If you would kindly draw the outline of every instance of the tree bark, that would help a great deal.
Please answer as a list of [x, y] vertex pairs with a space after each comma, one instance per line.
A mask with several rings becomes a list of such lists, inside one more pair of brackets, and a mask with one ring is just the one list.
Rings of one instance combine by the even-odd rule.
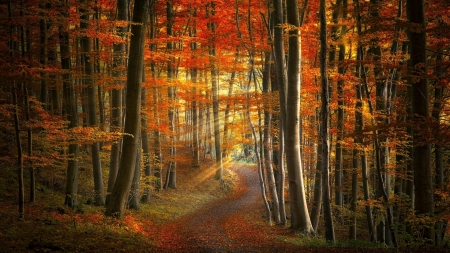
[[[357, 52], [357, 64], [355, 73], [360, 83], [356, 85], [356, 93], [357, 101], [355, 107], [355, 132], [362, 135], [363, 125], [364, 127], [363, 108], [363, 92], [362, 88], [363, 84], [363, 80], [365, 76], [365, 71], [363, 63], [364, 58], [363, 55], [363, 47], [359, 41]], [[364, 199], [366, 202], [370, 199], [369, 190], [369, 184], [367, 160], [366, 154], [362, 146], [362, 150], [360, 152], [363, 187], [363, 191]], [[372, 212], [370, 205], [366, 204], [365, 209], [370, 238], [372, 242], [376, 242], [376, 236]], [[361, 22], [361, 18], [359, 0], [355, 2], [355, 8], [357, 11], [356, 22], [358, 35], [361, 35], [362, 31]], [[364, 142], [363, 136], [361, 136], [360, 143]]]
[[[62, 74], [63, 84], [63, 90], [64, 114], [69, 122], [68, 129], [79, 127], [78, 126], [78, 114], [74, 88], [74, 82], [70, 71], [72, 67], [70, 52], [68, 27], [63, 27], [62, 24], [59, 28], [59, 33], [61, 65], [62, 69], [66, 71]], [[67, 152], [68, 160], [65, 190], [65, 200], [64, 204], [72, 208], [78, 207], [77, 195], [78, 173], [78, 167], [79, 145], [74, 142], [72, 139]], [[69, 14], [69, 3], [62, 1], [63, 7], [63, 16], [67, 17]]]
[[[217, 179], [222, 182], [223, 180], [223, 164], [221, 143], [220, 130], [219, 107], [219, 94], [218, 71], [217, 66], [215, 58], [216, 54], [216, 42], [214, 37], [216, 32], [216, 22], [208, 22], [207, 26], [209, 31], [214, 35], [209, 42], [209, 51], [211, 71], [212, 98], [213, 102], [213, 119], [214, 123], [213, 125], [214, 129], [215, 149], [216, 167], [217, 171], [215, 177]], [[215, 3], [210, 1], [207, 5], [206, 15], [209, 17], [215, 17]]]
[[[81, 39], [81, 43], [83, 52], [84, 64], [84, 70], [86, 77], [84, 81], [87, 88], [89, 117], [89, 126], [98, 129], [97, 110], [95, 96], [94, 75], [93, 60], [91, 57], [91, 39], [85, 33]], [[101, 165], [100, 154], [100, 150], [99, 143], [95, 141], [91, 146], [92, 163], [93, 167], [94, 187], [94, 205], [105, 205], [104, 195], [102, 171]], [[82, 31], [86, 33], [89, 26], [89, 17], [90, 15], [87, 10], [80, 8], [81, 17], [80, 28]], [[82, 4], [88, 4], [87, 1], [82, 0]]]
[[[145, 176], [143, 193], [141, 199], [142, 203], [150, 203], [151, 191], [151, 184], [150, 177], [152, 174], [150, 159], [151, 161], [151, 156], [148, 138], [147, 128], [148, 126], [148, 122], [147, 118], [148, 116], [147, 112], [143, 112], [141, 116], [141, 133], [140, 131], [141, 138], [142, 152], [142, 156]], [[147, 98], [146, 94], [147, 92], [147, 88], [142, 88], [141, 99], [141, 110], [146, 110], [146, 102]], [[145, 82], [145, 72], [143, 68], [142, 81]], [[137, 161], [140, 163], [140, 157]], [[136, 171], [135, 174], [136, 177]], [[140, 178], [137, 179], [140, 180]]]
[[[169, 59], [167, 67], [167, 77], [169, 85], [168, 92], [169, 100], [171, 104], [168, 111], [169, 127], [171, 133], [170, 140], [170, 150], [169, 167], [167, 173], [166, 180], [164, 185], [164, 189], [171, 188], [176, 188], [176, 162], [175, 158], [176, 154], [175, 139], [176, 132], [175, 121], [176, 111], [175, 104], [176, 92], [176, 88], [173, 84], [174, 70], [175, 59], [173, 56], [169, 56]], [[167, 35], [170, 37], [174, 35], [172, 31], [174, 19], [173, 6], [171, 2], [167, 0]], [[173, 42], [168, 40], [167, 45], [167, 50], [171, 53], [173, 49]]]
[[298, 230], [309, 234], [314, 233], [310, 219], [304, 190], [303, 173], [300, 150], [300, 97], [301, 75], [300, 71], [301, 57], [301, 44], [299, 30], [300, 26], [297, 0], [287, 0], [286, 2], [289, 7], [287, 10], [287, 20], [290, 25], [295, 27], [289, 31], [289, 49], [287, 94], [286, 103], [286, 132], [285, 139], [288, 175], [289, 179], [289, 189], [291, 201], [291, 212], [293, 216], [291, 218], [291, 225], [293, 230]]
[[[265, 167], [267, 174], [267, 178], [269, 190], [272, 201], [272, 214], [276, 223], [276, 224], [280, 224], [279, 200], [278, 199], [277, 191], [273, 168], [272, 153], [272, 136], [271, 132], [272, 126], [272, 114], [270, 111], [270, 103], [264, 103], [264, 138], [263, 142], [264, 160]], [[272, 58], [271, 52], [265, 52], [265, 57], [262, 87], [263, 85], [263, 93], [268, 100], [271, 92], [269, 90], [270, 74], [271, 73], [270, 69]]]
[[[193, 98], [192, 103], [192, 112], [193, 138], [192, 142], [193, 148], [193, 160], [192, 164], [194, 168], [200, 168], [200, 148], [199, 143], [200, 145], [199, 136], [199, 106], [197, 85], [196, 84], [198, 80], [198, 67], [194, 66], [191, 70], [191, 79], [193, 84], [192, 93]], [[198, 16], [196, 7], [193, 11], [194, 21], [193, 27], [191, 29], [190, 36], [195, 39], [197, 35], [197, 20]], [[196, 41], [192, 41], [190, 45], [192, 53], [194, 58], [197, 57], [197, 49], [198, 45]]]
[[335, 238], [332, 216], [330, 193], [329, 168], [329, 95], [327, 69], [327, 47], [326, 24], [326, 11], [325, 0], [320, 0], [319, 14], [320, 28], [320, 65], [321, 87], [321, 127], [320, 136], [322, 147], [321, 153], [322, 163], [322, 169], [321, 167], [323, 182], [323, 204], [325, 227], [325, 234], [326, 240], [332, 244], [334, 244]]
[[144, 39], [148, 8], [148, 0], [136, 0], [133, 11], [133, 18], [131, 28], [131, 35], [129, 57], [129, 62], [127, 72], [126, 116], [124, 133], [126, 134], [123, 139], [123, 151], [120, 162], [120, 165], [116, 181], [111, 196], [111, 200], [106, 207], [105, 216], [113, 216], [122, 219], [124, 216], [124, 209], [131, 186], [136, 160], [138, 144], [138, 137], [140, 129], [140, 109], [141, 105], [140, 101], [141, 93], [142, 72], [144, 51]]
[[[114, 53], [113, 68], [113, 77], [118, 79], [115, 81], [116, 87], [111, 90], [111, 131], [122, 132], [122, 100], [123, 82], [121, 79], [124, 73], [119, 69], [125, 65], [126, 46], [124, 42], [119, 44], [114, 44], [113, 49]], [[110, 162], [109, 174], [108, 178], [106, 202], [109, 202], [110, 195], [113, 189], [119, 168], [120, 158], [120, 151], [122, 139], [117, 140], [119, 141], [113, 143], [111, 147]], [[117, 21], [124, 21], [128, 20], [128, 0], [117, 0]], [[128, 26], [121, 26], [116, 28], [119, 36], [120, 36], [124, 39], [128, 30]]]
[[285, 162], [284, 158], [285, 148], [285, 144], [284, 140], [286, 124], [286, 98], [287, 76], [284, 42], [283, 35], [284, 37], [284, 29], [280, 26], [284, 23], [283, 16], [283, 0], [273, 0], [274, 10], [274, 57], [276, 73], [276, 80], [277, 86], [272, 91], [278, 91], [279, 95], [279, 112], [278, 117], [279, 121], [278, 126], [279, 131], [278, 142], [278, 154], [277, 158], [278, 162], [277, 188], [280, 206], [280, 224], [286, 224], [285, 197], [284, 199], [285, 173]]
[[[136, 159], [136, 161], [133, 175], [132, 184], [130, 192], [130, 198], [129, 196], [128, 206], [130, 209], [139, 210], [140, 208], [140, 182], [141, 174], [141, 150], [138, 143], [138, 145]], [[139, 139], [141, 144], [142, 139], [140, 138]]]
[[[407, 0], [406, 8], [408, 20], [415, 29], [410, 28], [408, 35], [411, 47], [410, 50], [410, 65], [409, 69], [410, 83], [412, 90], [412, 97], [411, 99], [414, 124], [425, 127], [421, 129], [414, 129], [413, 136], [413, 151], [412, 162], [413, 160], [415, 203], [414, 208], [415, 214], [419, 216], [432, 217], [434, 214], [434, 205], [432, 176], [431, 163], [431, 151], [430, 144], [423, 141], [423, 135], [427, 130], [426, 123], [424, 122], [429, 115], [429, 93], [428, 84], [427, 71], [426, 22], [424, 0]], [[434, 229], [432, 226], [428, 227], [424, 223], [422, 229], [424, 238], [434, 242]]]

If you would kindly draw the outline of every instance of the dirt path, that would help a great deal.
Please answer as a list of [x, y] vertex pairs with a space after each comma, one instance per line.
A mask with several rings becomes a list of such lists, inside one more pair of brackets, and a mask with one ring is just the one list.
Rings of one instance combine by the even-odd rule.
[[[238, 192], [235, 196], [227, 199], [221, 200], [203, 208], [195, 213], [163, 228], [158, 243], [158, 248], [163, 251], [205, 252], [260, 252], [264, 238], [257, 238], [258, 231], [251, 231], [254, 229], [243, 223], [235, 224], [236, 220], [243, 220], [246, 215], [258, 206], [263, 207], [257, 202], [261, 200], [257, 172], [246, 166], [237, 166], [232, 169], [240, 176], [239, 182]], [[255, 235], [255, 238], [249, 238], [255, 243], [248, 243], [247, 238], [239, 238], [239, 235]]]

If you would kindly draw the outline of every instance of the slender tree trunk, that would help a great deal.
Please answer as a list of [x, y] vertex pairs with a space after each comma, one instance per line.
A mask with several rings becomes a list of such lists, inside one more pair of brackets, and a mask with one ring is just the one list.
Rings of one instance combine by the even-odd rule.
[[279, 114], [278, 116], [279, 120], [278, 129], [279, 127], [278, 146], [279, 150], [278, 151], [277, 163], [278, 167], [277, 185], [280, 207], [280, 224], [286, 224], [285, 197], [284, 199], [285, 173], [285, 162], [284, 158], [285, 148], [286, 111], [286, 98], [287, 76], [284, 42], [283, 35], [284, 37], [284, 31], [281, 25], [284, 24], [283, 16], [283, 0], [273, 0], [274, 10], [274, 47], [275, 63], [277, 82], [277, 88], [272, 90], [279, 92]]
[[[168, 112], [169, 124], [169, 128], [171, 133], [170, 140], [170, 150], [169, 167], [167, 173], [166, 180], [164, 186], [165, 189], [169, 188], [176, 188], [176, 159], [175, 161], [176, 151], [175, 143], [176, 137], [175, 119], [176, 113], [175, 103], [176, 93], [176, 88], [173, 84], [174, 70], [175, 58], [170, 55], [167, 68], [167, 77], [169, 85], [168, 94], [171, 105]], [[169, 37], [174, 35], [172, 31], [174, 19], [173, 6], [171, 2], [167, 0], [167, 34]], [[173, 42], [169, 41], [167, 44], [167, 50], [171, 53], [173, 49]]]
[[[29, 126], [27, 129], [27, 151], [29, 163], [30, 185], [30, 193], [29, 200], [30, 204], [35, 202], [35, 192], [36, 184], [34, 167], [33, 158], [32, 160], [33, 152], [33, 135], [32, 128]], [[31, 124], [30, 102], [30, 98], [29, 100], [30, 95], [28, 89], [28, 84], [22, 84], [22, 88], [23, 90], [26, 114], [26, 121]], [[21, 55], [22, 59], [26, 59], [25, 36], [25, 24], [20, 27]], [[20, 1], [21, 10], [20, 11], [20, 16], [23, 17], [23, 1]], [[30, 51], [30, 42], [28, 37], [27, 39], [28, 51]], [[26, 34], [29, 35], [29, 33]]]
[[[151, 184], [150, 177], [152, 174], [150, 161], [151, 157], [150, 148], [149, 146], [147, 129], [148, 125], [147, 120], [148, 114], [145, 110], [142, 114], [141, 119], [141, 130], [140, 135], [141, 133], [142, 156], [144, 168], [145, 175], [144, 186], [143, 194], [141, 199], [142, 203], [150, 203], [151, 191]], [[146, 103], [147, 97], [146, 98], [147, 88], [142, 88], [141, 99], [141, 109], [146, 110]], [[142, 81], [145, 82], [145, 72], [143, 68], [142, 78], [143, 77]], [[139, 160], [138, 158], [140, 164], [140, 157], [138, 153]], [[136, 176], [137, 171], [134, 175]], [[140, 180], [140, 178], [137, 179]]]
[[[123, 81], [119, 79], [123, 76], [123, 72], [119, 69], [126, 64], [125, 63], [126, 46], [123, 42], [119, 44], [114, 44], [113, 48], [114, 52], [113, 71], [113, 77], [120, 80], [115, 81], [116, 87], [111, 90], [111, 131], [122, 132], [122, 101]], [[110, 195], [113, 189], [119, 167], [120, 157], [120, 150], [122, 139], [117, 140], [119, 141], [113, 143], [111, 147], [110, 162], [107, 190], [106, 203], [109, 202]], [[117, 0], [117, 21], [124, 21], [128, 20], [128, 0]], [[123, 38], [125, 37], [128, 30], [128, 26], [121, 26], [116, 28], [119, 36]]]
[[[441, 126], [440, 117], [443, 103], [444, 95], [444, 88], [441, 82], [444, 72], [443, 65], [443, 50], [442, 45], [438, 50], [436, 58], [436, 65], [435, 70], [436, 80], [434, 83], [434, 100], [433, 107], [432, 116], [435, 121], [436, 129], [438, 129], [437, 136], [441, 136], [440, 130]], [[439, 190], [444, 190], [444, 180], [445, 176], [444, 171], [444, 149], [442, 145], [436, 142], [434, 150], [435, 156], [435, 176], [434, 180], [435, 188]], [[443, 220], [439, 220], [436, 224], [435, 243], [436, 246], [442, 246], [443, 242], [444, 242], [445, 228], [447, 225], [448, 221]], [[444, 211], [441, 210], [435, 210], [437, 215]], [[443, 23], [440, 19], [439, 23], [442, 28]], [[435, 208], [438, 209], [439, 204], [434, 203], [436, 204]], [[440, 197], [436, 197], [436, 199], [440, 199]]]
[[[236, 76], [236, 70], [233, 69], [229, 83], [228, 92], [228, 99], [225, 111], [224, 126], [223, 140], [223, 144], [224, 148], [222, 156], [223, 158], [227, 157], [229, 150], [229, 126], [231, 123], [229, 122], [230, 114], [232, 103], [231, 98], [233, 94], [233, 90], [235, 82]], [[235, 56], [235, 67], [238, 60], [239, 54], [239, 50], [237, 49]]]
[[[194, 168], [200, 168], [200, 148], [199, 143], [200, 145], [199, 136], [199, 106], [197, 85], [198, 79], [198, 67], [194, 66], [191, 70], [191, 79], [193, 84], [192, 93], [193, 98], [192, 103], [192, 120], [193, 130], [192, 132], [193, 136], [192, 140], [193, 150], [193, 160], [192, 164]], [[194, 21], [193, 27], [191, 29], [190, 35], [193, 39], [197, 37], [197, 19], [198, 17], [197, 10], [196, 7], [193, 11]], [[192, 41], [190, 45], [193, 56], [195, 59], [197, 56], [197, 49], [198, 45], [196, 41]]]
[[[81, 39], [81, 41], [84, 59], [84, 69], [86, 77], [85, 82], [87, 89], [89, 113], [89, 124], [91, 127], [98, 128], [96, 101], [95, 98], [94, 75], [93, 60], [91, 57], [91, 39], [85, 34]], [[101, 164], [99, 143], [97, 141], [91, 145], [91, 151], [93, 168], [94, 184], [94, 201], [95, 205], [104, 205], [105, 203], [104, 196], [103, 181]], [[81, 16], [80, 18], [81, 20], [80, 27], [82, 31], [86, 32], [89, 27], [89, 17], [90, 15], [86, 9], [80, 9]], [[82, 4], [88, 4], [87, 2], [82, 0]]]
[[[334, 190], [335, 196], [334, 201], [337, 206], [343, 206], [344, 202], [343, 187], [343, 152], [341, 143], [343, 138], [343, 106], [340, 104], [343, 104], [343, 95], [342, 82], [343, 81], [339, 80], [337, 86], [338, 103], [337, 116], [337, 124], [336, 126], [338, 130], [336, 136], [337, 134], [335, 149], [335, 157]], [[336, 3], [332, 12], [332, 19], [333, 25], [330, 30], [330, 36], [332, 40], [328, 48], [329, 54], [328, 62], [330, 66], [330, 68], [334, 69], [336, 65], [335, 63], [336, 59], [336, 47], [335, 43], [342, 37], [338, 28], [338, 24], [341, 11], [343, 7], [343, 0], [336, 0]], [[339, 52], [339, 61], [341, 61], [340, 56], [344, 54], [340, 47]], [[329, 95], [331, 96], [332, 92], [329, 88]], [[330, 136], [331, 140], [332, 140], [333, 136]], [[328, 82], [332, 82], [330, 79]], [[345, 52], [345, 46], [344, 49]], [[331, 180], [330, 183], [331, 186]], [[331, 189], [330, 192], [331, 195]]]
[[[273, 168], [272, 153], [272, 138], [271, 134], [272, 124], [272, 114], [270, 111], [270, 103], [264, 103], [264, 138], [263, 143], [264, 157], [264, 161], [267, 174], [267, 178], [270, 195], [272, 200], [272, 204], [273, 216], [276, 224], [280, 224], [279, 200], [278, 199], [277, 191]], [[264, 65], [263, 80], [262, 84], [263, 88], [263, 94], [265, 94], [266, 98], [269, 99], [270, 93], [269, 89], [270, 75], [271, 72], [270, 69], [272, 58], [271, 52], [265, 52], [265, 60]]]
[[[362, 83], [365, 76], [365, 71], [363, 63], [364, 58], [363, 55], [363, 48], [360, 42], [358, 44], [357, 54], [357, 58], [356, 77], [362, 82], [356, 85], [356, 91], [357, 101], [355, 107], [355, 132], [362, 135], [363, 125], [364, 127], [363, 108], [363, 96]], [[370, 200], [369, 185], [369, 175], [367, 163], [367, 159], [365, 150], [361, 147], [360, 155], [361, 157], [361, 164], [363, 187], [364, 202]], [[376, 234], [375, 230], [373, 217], [372, 212], [370, 205], [366, 205], [365, 209], [369, 234], [372, 242], [376, 242]], [[359, 0], [355, 1], [355, 8], [358, 14], [356, 18], [357, 32], [360, 36], [362, 32], [361, 23], [361, 18]], [[364, 142], [364, 138], [361, 136], [360, 142], [363, 143]]]
[[320, 65], [321, 87], [322, 92], [321, 93], [321, 128], [320, 135], [322, 146], [321, 154], [322, 162], [323, 192], [323, 203], [326, 240], [334, 245], [335, 237], [332, 216], [330, 193], [329, 168], [329, 97], [327, 69], [327, 47], [326, 24], [326, 11], [325, 0], [320, 0], [319, 14], [320, 26]]
[[258, 173], [261, 190], [262, 197], [264, 204], [268, 223], [271, 224], [271, 220], [272, 216], [271, 215], [269, 203], [268, 204], [266, 193], [265, 182], [263, 174], [263, 163], [260, 156], [258, 152], [258, 145], [256, 131], [251, 119], [250, 112], [250, 87], [252, 76], [254, 77], [254, 73], [253, 56], [252, 52], [250, 52], [250, 64], [251, 66], [249, 75], [249, 79], [247, 85], [247, 117], [250, 128], [252, 132], [254, 149], [255, 149], [255, 153], [258, 169]]
[[138, 139], [140, 128], [140, 111], [141, 104], [140, 100], [141, 94], [142, 71], [143, 65], [145, 29], [147, 17], [148, 5], [148, 0], [136, 0], [133, 11], [133, 18], [131, 28], [131, 35], [129, 57], [129, 62], [127, 72], [126, 116], [125, 127], [124, 131], [126, 134], [123, 138], [123, 151], [120, 162], [120, 165], [116, 181], [111, 195], [111, 200], [106, 207], [105, 216], [114, 216], [118, 218], [123, 218], [126, 201], [131, 187], [136, 160], [137, 150], [139, 146]]
[[[12, 90], [13, 108], [14, 130], [15, 137], [16, 141], [17, 151], [17, 171], [18, 193], [18, 216], [19, 220], [24, 220], [24, 173], [23, 154], [23, 150], [20, 136], [18, 100], [17, 95], [18, 85], [16, 84], [16, 80], [12, 80]], [[9, 57], [13, 58], [18, 44], [14, 42], [13, 37], [16, 32], [16, 28], [13, 24], [12, 19], [12, 11], [11, 0], [9, 0], [7, 8], [8, 8], [8, 17], [10, 24], [10, 31], [8, 44], [10, 52]]]
[[[153, 101], [153, 105], [152, 109], [156, 127], [153, 132], [153, 149], [154, 157], [151, 161], [153, 165], [154, 169], [154, 176], [156, 177], [155, 184], [155, 190], [159, 191], [163, 189], [162, 174], [162, 154], [161, 147], [159, 125], [160, 127], [159, 104], [159, 88], [155, 86], [152, 89]], [[156, 36], [156, 24], [157, 20], [156, 13], [153, 9], [150, 13], [150, 39], [154, 39]], [[156, 62], [152, 60], [151, 65], [151, 77], [154, 84], [155, 82], [157, 73], [156, 72]], [[157, 46], [155, 42], [150, 45], [150, 50], [154, 52], [158, 51], [157, 50]], [[151, 8], [155, 8], [154, 4]]]
[[[69, 27], [60, 26], [59, 29], [60, 53], [61, 57], [61, 68], [66, 71], [62, 74], [63, 84], [63, 92], [64, 112], [65, 116], [69, 122], [69, 129], [78, 127], [77, 99], [75, 98], [74, 83], [70, 70], [71, 70], [72, 66], [69, 41]], [[67, 156], [68, 156], [68, 160], [65, 190], [65, 200], [64, 204], [72, 208], [78, 207], [77, 195], [78, 173], [78, 165], [79, 147], [74, 140], [70, 140]], [[66, 17], [69, 15], [69, 3], [63, 0], [62, 2], [63, 6], [63, 16]]]
[[[216, 54], [216, 48], [214, 34], [209, 43], [209, 51], [211, 71], [212, 98], [213, 102], [214, 137], [215, 141], [215, 147], [216, 167], [217, 171], [215, 176], [219, 181], [223, 182], [223, 164], [221, 143], [220, 130], [219, 107], [219, 94], [218, 71], [217, 66], [215, 58]], [[206, 15], [209, 17], [214, 17], [216, 11], [214, 2], [210, 2], [207, 4]], [[208, 29], [212, 34], [216, 33], [216, 22], [207, 22]]]
[[40, 97], [40, 101], [43, 107], [48, 110], [48, 85], [47, 74], [45, 69], [47, 66], [47, 44], [48, 46], [47, 39], [48, 41], [47, 34], [47, 18], [44, 11], [46, 9], [46, 5], [42, 2], [39, 7], [44, 10], [40, 14], [41, 18], [39, 21], [39, 34], [40, 42], [39, 40], [40, 48], [39, 55], [40, 63], [42, 66], [42, 70], [40, 74], [41, 80]]
[[13, 88], [12, 86], [13, 92], [14, 118], [14, 124], [15, 134], [17, 149], [17, 161], [18, 183], [18, 217], [21, 221], [24, 217], [24, 174], [23, 153], [22, 146], [20, 136], [18, 109], [17, 94], [17, 90], [18, 88], [14, 82]]

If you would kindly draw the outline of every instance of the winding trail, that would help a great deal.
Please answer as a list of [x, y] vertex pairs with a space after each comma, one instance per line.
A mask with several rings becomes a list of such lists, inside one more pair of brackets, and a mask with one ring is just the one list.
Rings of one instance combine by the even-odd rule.
[[252, 228], [247, 225], [233, 224], [237, 220], [244, 220], [245, 215], [259, 207], [262, 208], [258, 178], [257, 172], [246, 166], [236, 166], [231, 169], [236, 172], [240, 178], [237, 193], [230, 197], [213, 203], [182, 219], [166, 226], [162, 229], [158, 243], [158, 251], [169, 252], [256, 252], [267, 251], [262, 248], [267, 246], [264, 242], [264, 238], [258, 235], [257, 227]]

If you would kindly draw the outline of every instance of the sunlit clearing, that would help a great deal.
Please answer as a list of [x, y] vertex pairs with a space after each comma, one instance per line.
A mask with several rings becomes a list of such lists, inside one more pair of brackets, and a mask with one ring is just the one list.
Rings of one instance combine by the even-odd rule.
[[[216, 164], [214, 164], [209, 167], [205, 169], [201, 169], [203, 170], [201, 174], [200, 172], [196, 177], [192, 179], [193, 184], [199, 184], [210, 178], [213, 178], [215, 175], [217, 171], [217, 167]], [[229, 171], [228, 168], [232, 162], [230, 161], [226, 161], [223, 163], [223, 167], [224, 173], [225, 175], [225, 171]]]

